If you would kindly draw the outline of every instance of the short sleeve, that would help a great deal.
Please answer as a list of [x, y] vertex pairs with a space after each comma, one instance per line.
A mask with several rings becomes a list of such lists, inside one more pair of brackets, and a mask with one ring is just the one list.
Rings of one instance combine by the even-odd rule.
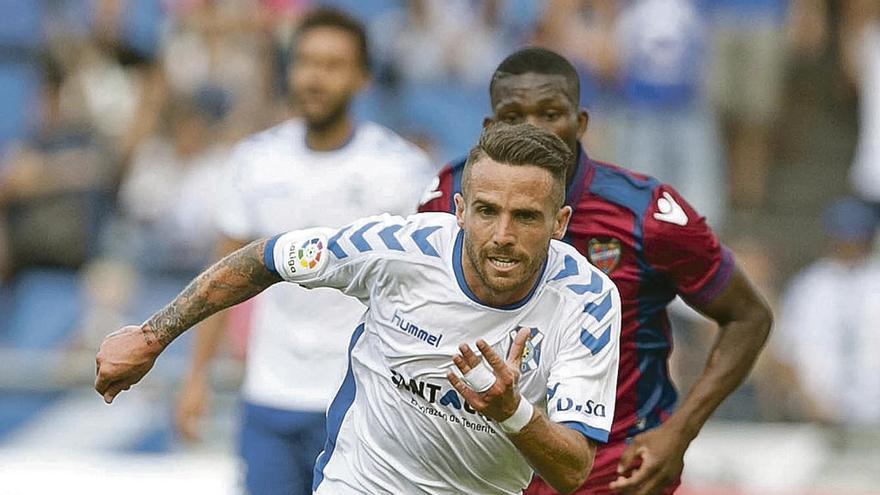
[[220, 233], [227, 237], [243, 241], [252, 239], [258, 236], [254, 230], [253, 214], [249, 207], [248, 186], [244, 176], [247, 165], [246, 152], [240, 144], [231, 155], [222, 171], [222, 176], [219, 182], [219, 194], [214, 217], [215, 224]]
[[267, 244], [263, 256], [265, 266], [284, 280], [309, 288], [324, 287], [337, 289], [350, 296], [357, 298], [366, 304], [370, 298], [371, 290], [387, 284], [393, 275], [388, 270], [389, 260], [408, 257], [412, 250], [436, 252], [427, 239], [438, 227], [422, 227], [401, 217], [384, 214], [358, 220], [340, 229], [314, 228], [294, 231], [272, 237]]
[[551, 365], [548, 381], [547, 407], [549, 417], [552, 421], [564, 424], [597, 442], [607, 442], [614, 417], [619, 359], [619, 346], [621, 323], [621, 305], [618, 290], [609, 282], [610, 288], [598, 297], [585, 301], [582, 312], [573, 318], [563, 334], [559, 345], [557, 357]]
[[733, 273], [734, 261], [732, 253], [721, 243], [703, 218], [671, 186], [661, 185], [655, 189], [653, 197], [644, 219], [644, 250], [646, 259], [652, 268], [666, 275], [676, 287], [678, 293], [691, 303], [699, 306], [711, 303], [727, 286]]

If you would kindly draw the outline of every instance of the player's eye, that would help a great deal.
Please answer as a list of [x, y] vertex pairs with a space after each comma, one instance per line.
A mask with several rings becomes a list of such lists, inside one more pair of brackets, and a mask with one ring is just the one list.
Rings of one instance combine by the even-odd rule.
[[547, 111], [543, 112], [542, 117], [547, 121], [553, 121], [557, 120], [560, 116], [560, 112], [554, 111]]
[[536, 213], [532, 212], [519, 212], [515, 215], [518, 220], [522, 222], [526, 222], [526, 223], [535, 221], [538, 217]]
[[478, 215], [479, 214], [483, 216], [491, 216], [495, 214], [495, 209], [491, 207], [485, 206], [481, 206], [477, 208]]
[[518, 114], [510, 113], [511, 114], [506, 114], [500, 119], [505, 123], [510, 124], [514, 124], [519, 122], [522, 120], [522, 116]]

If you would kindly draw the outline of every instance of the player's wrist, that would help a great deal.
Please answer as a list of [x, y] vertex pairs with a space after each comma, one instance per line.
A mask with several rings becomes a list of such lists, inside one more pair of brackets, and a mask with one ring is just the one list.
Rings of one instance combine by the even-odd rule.
[[503, 432], [509, 435], [514, 435], [519, 433], [532, 421], [535, 411], [534, 406], [527, 400], [520, 395], [518, 405], [511, 415], [505, 419], [498, 422], [499, 426]]
[[145, 346], [144, 347], [144, 352], [154, 358], [158, 357], [167, 345], [162, 343], [162, 342], [158, 337], [158, 333], [157, 329], [153, 327], [149, 321], [144, 323], [139, 327], [144, 339]]
[[695, 439], [699, 432], [700, 428], [688, 423], [687, 419], [683, 419], [680, 417], [671, 417], [659, 427], [668, 432], [676, 437], [680, 443], [686, 446]]

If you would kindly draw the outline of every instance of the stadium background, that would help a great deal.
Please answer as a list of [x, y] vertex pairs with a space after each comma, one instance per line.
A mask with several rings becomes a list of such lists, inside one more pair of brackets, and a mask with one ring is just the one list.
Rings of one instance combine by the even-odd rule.
[[[593, 157], [641, 170], [649, 165], [696, 203], [775, 305], [794, 275], [825, 253], [828, 239], [820, 220], [827, 203], [851, 192], [849, 177], [860, 132], [860, 104], [869, 90], [858, 83], [852, 46], [877, 5], [859, 0], [662, 0], [638, 2], [603, 0], [526, 1], [260, 0], [0, 0], [0, 307], [0, 494], [77, 493], [235, 493], [234, 421], [247, 315], [242, 309], [217, 373], [214, 409], [200, 444], [177, 439], [172, 427], [173, 395], [185, 368], [189, 337], [178, 340], [146, 382], [108, 408], [92, 390], [94, 351], [103, 336], [125, 322], [142, 321], [206, 263], [213, 233], [206, 222], [214, 168], [237, 139], [286, 117], [283, 75], [287, 42], [297, 17], [312, 5], [336, 5], [364, 20], [372, 35], [374, 82], [357, 102], [355, 114], [389, 126], [430, 151], [438, 166], [470, 147], [488, 110], [487, 82], [493, 68], [507, 53], [530, 42], [556, 49], [576, 62], [583, 78], [582, 102], [592, 113], [587, 145]], [[880, 417], [856, 423], [830, 416], [818, 419], [792, 382], [782, 347], [771, 342], [748, 382], [725, 402], [687, 454], [683, 494], [880, 494]], [[699, 371], [712, 335], [701, 318], [680, 306], [675, 312], [674, 370], [683, 392]], [[748, 47], [724, 41], [741, 34], [761, 42], [762, 59], [742, 70]], [[739, 79], [763, 81], [768, 87], [755, 102], [737, 87]], [[698, 169], [676, 177], [678, 165], [696, 157]], [[645, 11], [657, 14], [643, 27]]]

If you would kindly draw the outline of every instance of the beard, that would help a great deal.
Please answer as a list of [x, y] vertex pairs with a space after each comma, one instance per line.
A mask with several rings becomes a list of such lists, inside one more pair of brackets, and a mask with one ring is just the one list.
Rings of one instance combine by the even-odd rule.
[[332, 127], [340, 122], [348, 114], [351, 98], [343, 98], [338, 101], [334, 102], [329, 109], [321, 114], [313, 115], [302, 112], [302, 117], [310, 130], [320, 132]]
[[[547, 249], [543, 251], [545, 255], [533, 258], [521, 253], [517, 253], [512, 249], [496, 249], [482, 253], [470, 240], [466, 234], [464, 238], [465, 251], [470, 263], [481, 282], [491, 293], [500, 294], [521, 290], [540, 269], [544, 262]], [[486, 271], [485, 265], [490, 262], [488, 257], [514, 257], [515, 253], [521, 265], [520, 274], [510, 277], [491, 277]]]

